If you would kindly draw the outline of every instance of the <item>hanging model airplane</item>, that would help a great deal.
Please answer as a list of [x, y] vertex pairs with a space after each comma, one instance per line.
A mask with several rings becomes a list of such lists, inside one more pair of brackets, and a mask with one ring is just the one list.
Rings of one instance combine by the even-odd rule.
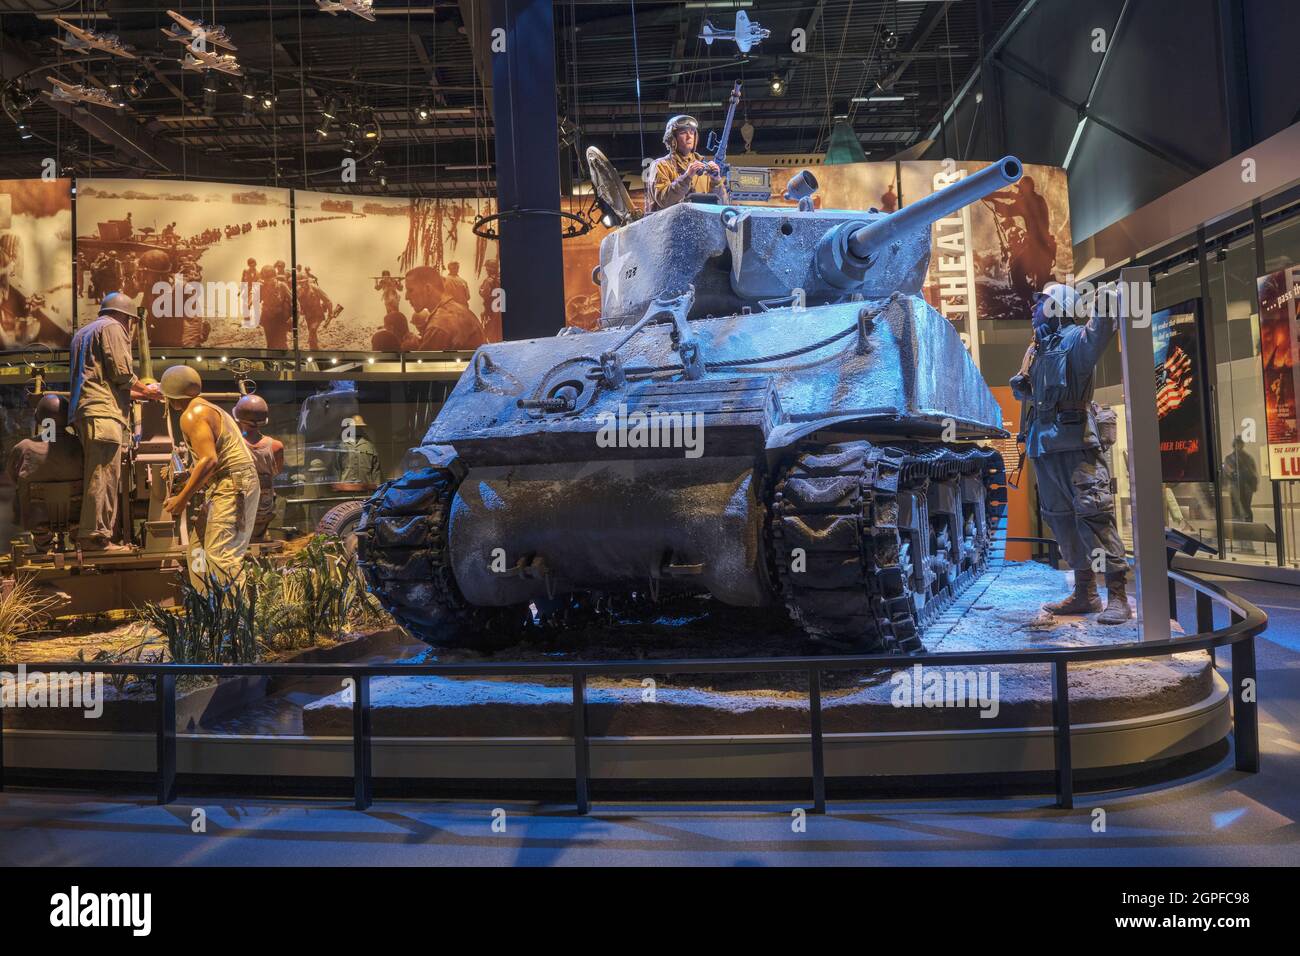
[[704, 20], [702, 32], [699, 36], [709, 47], [715, 39], [734, 41], [740, 52], [747, 53], [751, 48], [770, 36], [770, 30], [764, 28], [756, 21], [751, 22], [744, 10], [737, 10], [734, 30], [718, 30], [708, 19]]
[[237, 50], [234, 44], [230, 41], [225, 28], [215, 24], [208, 25], [197, 19], [191, 20], [169, 9], [167, 13], [175, 22], [175, 26], [162, 29], [162, 33], [171, 40], [188, 44], [194, 52], [204, 49], [208, 43], [231, 51]]
[[122, 109], [125, 104], [116, 100], [109, 94], [99, 89], [87, 87], [81, 84], [71, 84], [50, 76], [52, 90], [44, 91], [54, 102], [69, 103], [84, 103], [116, 109]]
[[215, 70], [235, 76], [242, 76], [242, 69], [235, 56], [231, 54], [221, 54], [188, 48], [182, 64], [182, 69], [191, 71], [202, 72], [209, 70]]
[[375, 18], [373, 11], [373, 0], [315, 0], [319, 10], [334, 15], [341, 11], [350, 12], [370, 22], [374, 22]]
[[128, 59], [137, 59], [136, 55], [114, 35], [103, 34], [76, 26], [60, 18], [55, 18], [54, 23], [67, 32], [67, 39], [56, 37], [55, 42], [71, 52], [87, 53], [97, 50]]

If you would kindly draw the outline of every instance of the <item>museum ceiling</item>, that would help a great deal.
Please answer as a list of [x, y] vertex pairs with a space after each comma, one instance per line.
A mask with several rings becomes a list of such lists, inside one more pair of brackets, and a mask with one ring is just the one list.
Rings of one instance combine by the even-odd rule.
[[[375, 22], [320, 12], [312, 0], [203, 0], [0, 0], [3, 68], [11, 116], [3, 121], [0, 177], [39, 174], [42, 159], [53, 156], [80, 175], [179, 177], [418, 194], [493, 193], [491, 92], [484, 1], [377, 2]], [[708, 46], [698, 35], [706, 14], [719, 28], [732, 26], [731, 4], [556, 0], [556, 79], [566, 182], [583, 175], [578, 160], [588, 145], [598, 145], [627, 173], [638, 171], [641, 157], [658, 154], [660, 125], [669, 113], [691, 112], [705, 128], [721, 128], [729, 87], [738, 78], [746, 90], [736, 122], [752, 126], [752, 149], [765, 155], [824, 151], [837, 116], [848, 121], [870, 159], [891, 157], [925, 137], [978, 61], [980, 38], [977, 0], [910, 2], [906, 0], [759, 0], [738, 4], [772, 36], [746, 54], [721, 39]], [[164, 37], [169, 10], [225, 26], [243, 76], [182, 69], [183, 46]], [[68, 52], [56, 44], [55, 15], [102, 34], [116, 34], [138, 58]], [[32, 92], [49, 88], [49, 77], [104, 92], [124, 107], [53, 103]], [[1020, 0], [988, 0], [990, 40], [1016, 14]], [[381, 174], [347, 187], [339, 182], [340, 162], [349, 155]], [[799, 53], [790, 48], [797, 29], [805, 40]], [[28, 126], [30, 138], [19, 138], [16, 118]], [[733, 156], [744, 148], [740, 134], [731, 140]]]

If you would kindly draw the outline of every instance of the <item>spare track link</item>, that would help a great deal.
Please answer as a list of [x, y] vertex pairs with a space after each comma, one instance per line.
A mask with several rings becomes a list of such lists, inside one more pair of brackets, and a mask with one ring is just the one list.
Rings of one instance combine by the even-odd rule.
[[[813, 637], [833, 647], [846, 650], [911, 652], [922, 648], [909, 583], [910, 569], [901, 566], [897, 495], [901, 485], [954, 475], [981, 473], [985, 487], [989, 538], [1006, 508], [1002, 458], [994, 449], [920, 445], [881, 448], [866, 442], [843, 442], [803, 451], [780, 473], [774, 486], [771, 525], [772, 552], [787, 611]], [[981, 569], [989, 550], [986, 543], [978, 558]]]
[[358, 561], [370, 591], [376, 595], [395, 620], [414, 636], [430, 644], [487, 645], [516, 633], [522, 624], [520, 617], [510, 608], [480, 608], [468, 604], [457, 587], [448, 559], [447, 518], [459, 480], [449, 469], [433, 467], [412, 471], [381, 486], [364, 504], [356, 532]]

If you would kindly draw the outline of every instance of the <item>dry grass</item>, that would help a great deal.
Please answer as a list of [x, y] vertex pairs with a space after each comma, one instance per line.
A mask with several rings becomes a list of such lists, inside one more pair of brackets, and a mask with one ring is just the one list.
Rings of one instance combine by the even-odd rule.
[[24, 634], [46, 624], [61, 601], [57, 598], [42, 591], [31, 578], [17, 578], [7, 590], [0, 594], [0, 663], [12, 663], [14, 659], [14, 648], [17, 640]]

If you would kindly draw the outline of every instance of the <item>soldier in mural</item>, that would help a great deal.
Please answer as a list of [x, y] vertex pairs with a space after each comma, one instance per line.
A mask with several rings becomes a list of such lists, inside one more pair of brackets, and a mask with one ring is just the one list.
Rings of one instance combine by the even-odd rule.
[[318, 335], [343, 311], [343, 305], [335, 306], [322, 289], [318, 280], [310, 268], [300, 264], [297, 268], [297, 287], [299, 314], [305, 325], [307, 333], [307, 348], [314, 350], [321, 348]]
[[2, 234], [0, 238], [0, 349], [17, 349], [36, 341], [58, 348], [67, 346], [71, 338], [70, 333], [54, 322], [44, 310], [45, 296], [39, 293], [26, 294], [18, 288], [13, 277], [18, 261], [21, 246], [18, 235]]
[[461, 304], [468, 306], [470, 299], [470, 290], [468, 284], [459, 274], [460, 263], [453, 261], [447, 264], [448, 275], [443, 279], [448, 291]]
[[385, 269], [375, 280], [374, 289], [381, 294], [386, 311], [390, 313], [400, 310], [401, 293], [403, 289], [402, 279], [391, 275], [390, 270]]
[[481, 323], [487, 341], [501, 341], [503, 336], [502, 315], [497, 306], [498, 298], [497, 291], [500, 287], [499, 259], [488, 259], [484, 265], [486, 276], [480, 285], [479, 292], [483, 307]]
[[999, 231], [1007, 243], [1009, 276], [1014, 292], [1019, 296], [1027, 298], [1051, 281], [1057, 252], [1057, 242], [1051, 231], [1049, 208], [1046, 199], [1037, 191], [1033, 177], [1025, 175], [1018, 183], [991, 196], [986, 200], [993, 209], [998, 222]]
[[467, 307], [451, 294], [438, 270], [430, 265], [409, 270], [405, 275], [406, 297], [413, 310], [412, 320], [420, 334], [419, 350], [427, 351], [477, 348], [486, 341], [481, 323]]
[[291, 340], [293, 319], [292, 312], [292, 290], [286, 281], [278, 276], [274, 266], [268, 265], [262, 268], [260, 275], [261, 284], [260, 291], [261, 304], [260, 321], [266, 340], [266, 349], [291, 349]]

